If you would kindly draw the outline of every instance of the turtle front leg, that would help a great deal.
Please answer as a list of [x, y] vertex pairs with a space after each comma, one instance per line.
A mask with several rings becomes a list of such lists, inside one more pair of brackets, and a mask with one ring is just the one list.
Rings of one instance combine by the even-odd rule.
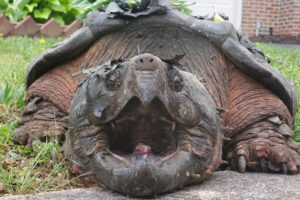
[[64, 134], [67, 129], [67, 114], [63, 112], [56, 106], [52, 103], [43, 99], [40, 97], [36, 97], [31, 99], [24, 110], [21, 118], [19, 124], [22, 126], [16, 130], [13, 134], [15, 140], [20, 143], [26, 145], [31, 146], [33, 140], [45, 140], [49, 135], [54, 137], [60, 140], [64, 138]]
[[286, 174], [289, 173], [294, 174], [300, 172], [300, 165], [299, 146], [292, 139], [293, 133], [289, 126], [281, 121], [278, 116], [273, 116], [248, 127], [240, 134], [225, 146], [226, 150], [226, 158], [230, 163], [231, 168], [240, 172], [244, 172], [247, 170], [251, 171], [274, 172], [278, 172]]
[[225, 159], [230, 163], [233, 170], [237, 170], [241, 172], [250, 171], [275, 172], [288, 173], [295, 174], [300, 172], [300, 160], [299, 147], [293, 140], [293, 131], [291, 130], [293, 123], [293, 119], [286, 105], [279, 98], [266, 88], [235, 68], [234, 67], [229, 75], [233, 77], [230, 79], [229, 88], [230, 92], [227, 101], [227, 105], [226, 112], [221, 115], [225, 127], [224, 135], [227, 139], [224, 142], [223, 153], [223, 159]]

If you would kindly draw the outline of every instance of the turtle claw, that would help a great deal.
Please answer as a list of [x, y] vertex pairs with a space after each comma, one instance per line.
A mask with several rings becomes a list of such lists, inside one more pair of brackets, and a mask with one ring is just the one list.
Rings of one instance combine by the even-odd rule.
[[246, 163], [247, 165], [246, 159], [244, 155], [240, 155], [238, 159], [238, 171], [241, 173], [245, 173], [246, 169]]
[[262, 172], [267, 172], [268, 171], [267, 162], [265, 159], [266, 158], [260, 158], [260, 164]]
[[283, 164], [282, 162], [281, 169], [282, 174], [287, 174], [288, 172], [287, 166], [284, 162]]
[[236, 170], [235, 162], [233, 158], [231, 159], [230, 160], [230, 169], [232, 170]]
[[22, 115], [22, 118], [19, 123], [22, 126], [15, 130], [13, 134], [14, 142], [19, 143], [25, 145], [30, 148], [32, 145], [33, 141], [38, 140], [46, 140], [49, 136], [54, 138], [60, 141], [64, 139], [64, 134], [67, 129], [67, 123], [69, 123], [65, 121], [66, 114], [61, 111], [60, 109], [50, 102], [44, 100], [38, 97], [30, 101], [26, 107]]
[[239, 161], [236, 164], [236, 160], [233, 158], [231, 158], [229, 163], [230, 165], [230, 169], [233, 170], [237, 170], [241, 173], [245, 173], [247, 164], [246, 159], [244, 155], [240, 155], [237, 160]]
[[282, 141], [276, 140], [273, 141], [262, 138], [256, 138], [250, 140], [241, 142], [235, 145], [235, 149], [227, 154], [227, 159], [231, 160], [230, 161], [230, 166], [232, 170], [236, 170], [242, 173], [244, 173], [247, 169], [251, 171], [272, 172], [276, 173], [289, 174], [287, 173], [294, 174], [299, 173], [300, 167], [300, 156], [298, 152], [291, 148]]

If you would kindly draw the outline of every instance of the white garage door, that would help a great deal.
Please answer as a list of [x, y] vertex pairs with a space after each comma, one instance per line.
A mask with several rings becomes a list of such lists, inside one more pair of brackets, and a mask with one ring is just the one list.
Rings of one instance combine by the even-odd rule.
[[[229, 21], [234, 24], [235, 27], [239, 30], [241, 29], [242, 7], [242, 0], [186, 0], [186, 4], [191, 6], [187, 6], [193, 11], [192, 15], [198, 16], [200, 15], [204, 15], [209, 14], [214, 12], [212, 11], [219, 11], [223, 12], [229, 17]], [[192, 4], [195, 3], [194, 5], [189, 5]]]

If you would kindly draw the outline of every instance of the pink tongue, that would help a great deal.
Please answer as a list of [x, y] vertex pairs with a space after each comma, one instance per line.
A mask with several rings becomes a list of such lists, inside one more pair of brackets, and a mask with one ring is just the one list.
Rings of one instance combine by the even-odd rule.
[[134, 153], [140, 154], [142, 155], [146, 155], [151, 152], [151, 147], [142, 143], [139, 143], [135, 148]]

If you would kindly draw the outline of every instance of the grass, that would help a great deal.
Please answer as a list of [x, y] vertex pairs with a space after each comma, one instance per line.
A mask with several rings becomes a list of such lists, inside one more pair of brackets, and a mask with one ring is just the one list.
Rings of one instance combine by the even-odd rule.
[[[42, 51], [48, 48], [53, 44], [62, 40], [62, 38], [56, 39], [51, 39], [47, 38], [43, 39], [33, 38], [11, 37], [7, 39], [0, 38], [0, 138], [0, 185], [2, 183], [5, 189], [2, 191], [0, 186], [0, 194], [24, 194], [63, 189], [83, 186], [80, 181], [69, 173], [64, 155], [58, 151], [63, 147], [56, 140], [50, 139], [45, 142], [33, 142], [33, 148], [28, 148], [22, 145], [15, 145], [12, 140], [12, 133], [17, 126], [17, 121], [20, 117], [21, 111], [24, 106], [24, 79], [26, 68], [29, 62]], [[300, 51], [274, 47], [266, 44], [257, 44], [266, 54], [269, 57], [273, 60], [271, 64], [287, 77], [293, 84], [300, 95]], [[295, 139], [300, 144], [300, 112], [298, 112], [296, 122], [294, 127]], [[300, 103], [298, 107], [300, 111]]]
[[17, 126], [17, 121], [20, 116], [22, 108], [25, 106], [24, 101], [24, 80], [27, 64], [42, 51], [48, 48], [53, 44], [62, 40], [62, 38], [54, 39], [38, 39], [15, 37], [11, 37], [7, 39], [0, 38], [0, 129], [0, 184], [2, 183], [5, 189], [0, 190], [0, 194], [22, 194], [63, 189], [82, 186], [79, 180], [70, 174], [64, 156], [59, 151], [63, 146], [53, 139], [43, 142], [34, 142], [32, 149], [22, 145], [15, 145], [12, 140], [12, 133]]
[[296, 117], [295, 124], [293, 129], [295, 134], [294, 138], [297, 143], [300, 144], [300, 50], [291, 49], [279, 47], [276, 47], [272, 45], [264, 44], [257, 43], [256, 45], [265, 53], [265, 55], [271, 59], [271, 65], [276, 68], [288, 79], [289, 79], [292, 84], [295, 88], [297, 92], [298, 96], [298, 107], [297, 105], [298, 111]]

